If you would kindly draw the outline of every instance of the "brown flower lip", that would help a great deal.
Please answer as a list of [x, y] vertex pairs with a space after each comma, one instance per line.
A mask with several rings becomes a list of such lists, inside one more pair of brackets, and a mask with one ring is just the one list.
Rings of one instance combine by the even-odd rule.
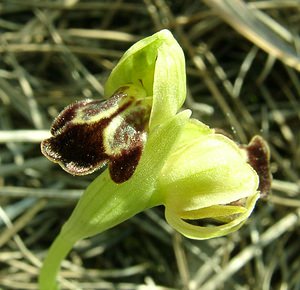
[[130, 178], [136, 169], [142, 153], [147, 134], [146, 131], [149, 118], [150, 110], [147, 106], [143, 106], [139, 99], [126, 93], [129, 87], [125, 86], [118, 89], [107, 101], [91, 100], [80, 101], [70, 105], [63, 110], [54, 121], [51, 128], [51, 134], [54, 136], [41, 142], [41, 151], [48, 159], [58, 164], [67, 172], [74, 175], [84, 175], [89, 174], [107, 165], [112, 179], [115, 183], [120, 183], [124, 182]]
[[248, 162], [253, 168], [257, 173], [259, 177], [259, 186], [258, 190], [260, 191], [261, 197], [266, 197], [271, 189], [272, 176], [270, 170], [270, 153], [269, 148], [266, 142], [262, 137], [257, 135], [253, 137], [249, 144], [245, 146], [240, 147], [247, 152]]

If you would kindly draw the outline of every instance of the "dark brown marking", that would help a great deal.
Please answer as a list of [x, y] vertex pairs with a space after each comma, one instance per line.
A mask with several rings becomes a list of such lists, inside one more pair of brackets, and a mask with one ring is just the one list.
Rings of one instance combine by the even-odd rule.
[[248, 157], [248, 162], [253, 168], [257, 173], [259, 177], [259, 189], [262, 197], [266, 197], [270, 191], [271, 187], [272, 176], [270, 170], [270, 156], [269, 149], [267, 144], [261, 136], [255, 136], [250, 142], [248, 146], [241, 146], [241, 148], [245, 149], [247, 153]]
[[70, 122], [76, 117], [76, 113], [81, 109], [84, 114], [84, 120], [89, 120], [93, 116], [99, 114], [112, 107], [115, 107], [122, 98], [127, 95], [123, 91], [129, 88], [125, 86], [118, 89], [112, 96], [112, 97], [105, 101], [101, 100], [88, 100], [78, 101], [66, 107], [56, 118], [53, 123], [51, 127], [51, 134], [55, 136], [60, 133], [64, 126]]
[[84, 107], [82, 111], [83, 112], [87, 120], [91, 119], [89, 118], [95, 116], [111, 108], [117, 106], [120, 99], [124, 97], [125, 95], [120, 92], [121, 93], [114, 94], [111, 98], [104, 102], [102, 101], [96, 101], [98, 100], [93, 101], [87, 105], [85, 109]]
[[76, 117], [76, 113], [80, 108], [88, 105], [93, 100], [82, 100], [84, 101], [79, 101], [72, 104], [66, 107], [56, 118], [53, 123], [51, 127], [51, 133], [54, 137], [55, 136], [60, 133], [64, 126], [70, 122]]
[[42, 152], [53, 161], [61, 162], [66, 171], [74, 175], [85, 175], [103, 167], [108, 162], [109, 156], [104, 153], [103, 136], [103, 131], [114, 117], [125, 110], [130, 104], [129, 102], [123, 104], [117, 111], [108, 118], [102, 119], [100, 121], [89, 124], [88, 123], [80, 124], [73, 123], [69, 121], [55, 132], [61, 132], [53, 137], [42, 142]]
[[146, 107], [140, 105], [140, 100], [139, 100], [134, 104], [136, 105], [136, 109], [131, 111], [131, 113], [126, 116], [125, 121], [126, 123], [131, 125], [134, 126], [137, 131], [145, 131], [149, 118], [150, 113], [151, 111], [151, 107], [146, 106]]
[[[112, 179], [117, 183], [121, 183], [129, 179], [133, 174], [138, 163], [143, 150], [146, 126], [149, 119], [150, 109], [145, 109], [141, 105], [137, 107], [137, 103], [133, 97], [127, 95], [124, 91], [127, 87], [119, 89], [111, 98], [104, 102], [91, 100], [80, 101], [70, 105], [63, 111], [59, 115], [53, 123], [51, 131], [53, 137], [43, 141], [41, 145], [42, 153], [51, 160], [60, 164], [64, 170], [74, 175], [86, 175], [109, 164], [109, 169]], [[103, 134], [106, 128], [115, 117], [123, 113], [124, 120], [112, 136]], [[100, 114], [113, 107], [117, 108], [109, 117], [103, 118]], [[104, 144], [104, 138], [109, 138], [111, 149], [107, 151]], [[92, 122], [81, 122], [86, 121], [99, 114], [99, 120]], [[79, 112], [81, 117], [80, 122], [76, 122], [79, 116]], [[126, 109], [131, 106], [133, 107], [127, 112]], [[125, 101], [119, 102], [124, 97], [126, 97]]]
[[110, 163], [109, 164], [109, 169], [110, 175], [113, 181], [117, 183], [122, 183], [128, 180], [133, 174], [137, 166], [139, 161], [142, 154], [143, 147], [143, 143], [141, 142], [137, 142], [134, 146], [127, 151], [121, 152], [123, 153], [118, 156], [113, 157]]
[[102, 131], [108, 124], [108, 120], [103, 120], [102, 122], [90, 124], [73, 124], [69, 123], [61, 134], [46, 140], [42, 144], [42, 150], [44, 154], [54, 161], [62, 163], [65, 170], [74, 175], [83, 175], [91, 173], [95, 170], [100, 168], [107, 164], [108, 156], [104, 153]]

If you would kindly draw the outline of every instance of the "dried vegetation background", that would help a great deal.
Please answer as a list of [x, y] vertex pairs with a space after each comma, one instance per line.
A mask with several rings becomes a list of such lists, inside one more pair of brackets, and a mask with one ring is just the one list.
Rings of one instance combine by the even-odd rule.
[[300, 209], [299, 186], [300, 158], [300, 80], [299, 76], [300, 62], [299, 52], [300, 4], [298, 0], [281, 1], [199, 0], [176, 1], [154, 0], [135, 1], [123, 0], [110, 1], [82, 0], [8, 0], [0, 2], [0, 273], [0, 289], [37, 289], [36, 282], [39, 268], [49, 246], [70, 214], [81, 192], [95, 176], [72, 177], [40, 155], [39, 142], [47, 135], [52, 120], [65, 105], [83, 98], [103, 98], [103, 84], [109, 73], [125, 50], [136, 41], [163, 28], [170, 29], [184, 49], [187, 63], [188, 96], [184, 107], [193, 109], [194, 116], [212, 126], [226, 130], [239, 142], [246, 144], [254, 134], [261, 134], [269, 143], [272, 154], [272, 171], [274, 179], [271, 195], [265, 200], [260, 200], [251, 218], [241, 230], [227, 237], [203, 241], [188, 240], [173, 232], [164, 220], [162, 207], [150, 210], [96, 237], [79, 242], [63, 264], [61, 274], [63, 289], [235, 289], [239, 290], [300, 289], [300, 235], [299, 231]]

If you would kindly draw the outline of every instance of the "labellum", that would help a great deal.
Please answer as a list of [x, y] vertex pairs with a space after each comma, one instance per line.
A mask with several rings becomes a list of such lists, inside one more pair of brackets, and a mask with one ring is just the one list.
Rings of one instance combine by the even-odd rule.
[[149, 98], [147, 99], [142, 88], [131, 85], [120, 87], [107, 101], [93, 100], [85, 100], [74, 103], [65, 108], [54, 121], [51, 130], [52, 137], [43, 141], [41, 145], [42, 153], [50, 160], [57, 163], [66, 171], [74, 175], [84, 175], [89, 174], [108, 165], [112, 180], [118, 183], [124, 182], [132, 176], [140, 159], [147, 136], [147, 125], [149, 120], [150, 110]]

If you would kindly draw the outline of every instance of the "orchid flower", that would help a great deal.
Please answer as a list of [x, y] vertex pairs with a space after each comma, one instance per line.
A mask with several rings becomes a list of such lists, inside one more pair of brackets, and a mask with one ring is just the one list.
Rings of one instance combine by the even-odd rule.
[[108, 78], [105, 88], [106, 101], [92, 100], [79, 101], [65, 108], [54, 122], [51, 129], [52, 137], [42, 142], [41, 147], [44, 155], [73, 175], [83, 175], [102, 169], [103, 171], [86, 189], [69, 219], [52, 245], [42, 267], [39, 279], [40, 290], [49, 290], [58, 289], [56, 278], [61, 262], [77, 241], [100, 233], [126, 220], [145, 209], [160, 205], [165, 205], [166, 219], [170, 225], [187, 237], [197, 239], [205, 239], [221, 236], [237, 230], [247, 219], [251, 213], [260, 194], [269, 190], [270, 184], [268, 147], [261, 137], [256, 137], [246, 146], [238, 146], [235, 142], [198, 121], [190, 118], [191, 110], [180, 111], [186, 96], [185, 60], [182, 49], [168, 30], [163, 30], [136, 43], [125, 53]]

